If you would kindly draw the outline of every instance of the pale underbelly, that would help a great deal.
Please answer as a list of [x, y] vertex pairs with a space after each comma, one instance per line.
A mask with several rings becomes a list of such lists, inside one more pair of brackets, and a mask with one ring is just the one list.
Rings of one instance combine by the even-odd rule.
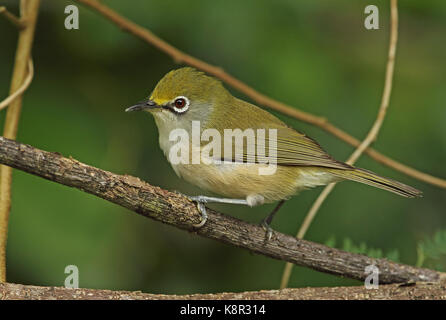
[[327, 172], [322, 172], [323, 168], [311, 167], [285, 166], [278, 166], [274, 174], [266, 175], [259, 175], [260, 164], [228, 163], [218, 165], [194, 164], [184, 164], [172, 165], [177, 175], [189, 182], [201, 188], [225, 197], [243, 199], [257, 195], [263, 197], [265, 203], [272, 202], [288, 198], [295, 194], [301, 190], [323, 185], [339, 180]]

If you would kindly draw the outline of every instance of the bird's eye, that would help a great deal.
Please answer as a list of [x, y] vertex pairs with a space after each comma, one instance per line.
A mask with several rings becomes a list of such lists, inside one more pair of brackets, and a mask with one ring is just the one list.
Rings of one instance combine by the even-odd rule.
[[186, 97], [182, 96], [176, 97], [173, 103], [173, 109], [178, 113], [182, 113], [186, 111], [189, 107], [189, 101]]
[[175, 101], [175, 106], [180, 109], [181, 109], [185, 106], [186, 102], [185, 99], [181, 98], [177, 99]]

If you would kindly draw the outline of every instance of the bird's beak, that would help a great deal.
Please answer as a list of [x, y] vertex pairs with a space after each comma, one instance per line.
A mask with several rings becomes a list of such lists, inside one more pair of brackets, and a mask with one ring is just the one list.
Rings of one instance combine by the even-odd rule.
[[158, 104], [151, 100], [145, 100], [125, 109], [125, 112], [139, 111], [147, 109], [152, 109], [161, 107]]

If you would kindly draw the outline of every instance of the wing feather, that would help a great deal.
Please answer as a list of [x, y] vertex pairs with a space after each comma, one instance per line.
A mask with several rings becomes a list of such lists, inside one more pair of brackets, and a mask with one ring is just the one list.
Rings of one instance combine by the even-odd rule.
[[[233, 140], [233, 148], [232, 157], [228, 159], [222, 154], [221, 160], [232, 161], [245, 161], [264, 163], [266, 159], [270, 154], [269, 150], [277, 155], [277, 164], [287, 166], [316, 166], [339, 169], [351, 169], [352, 167], [333, 158], [326, 152], [322, 148], [317, 142], [304, 134], [290, 127], [270, 113], [258, 107], [236, 98], [234, 103], [228, 103], [227, 107], [215, 113], [211, 123], [218, 125], [219, 132], [224, 132], [224, 129], [233, 128], [233, 122], [241, 124], [240, 130], [253, 129], [255, 136], [255, 148], [254, 154], [246, 145], [248, 140], [244, 139], [243, 144], [242, 159], [237, 159]], [[265, 139], [257, 139], [258, 129], [265, 129]], [[269, 129], [276, 129], [277, 137], [275, 146], [273, 136], [268, 135]], [[239, 115], [244, 118], [242, 122], [240, 119], [233, 119], [234, 115]], [[265, 153], [259, 152], [259, 148], [264, 150]], [[221, 144], [225, 144], [224, 137]]]

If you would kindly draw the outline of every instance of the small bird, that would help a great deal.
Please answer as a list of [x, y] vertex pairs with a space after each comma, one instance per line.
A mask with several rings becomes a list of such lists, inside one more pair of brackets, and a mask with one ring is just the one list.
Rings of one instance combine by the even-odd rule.
[[[220, 198], [201, 195], [189, 198], [196, 203], [202, 215], [201, 222], [194, 226], [199, 227], [205, 224], [207, 217], [205, 203], [214, 202], [238, 204], [252, 206], [279, 201], [277, 206], [262, 222], [270, 239], [272, 231], [270, 225], [273, 217], [285, 201], [302, 190], [344, 180], [350, 180], [366, 184], [389, 191], [408, 198], [421, 196], [421, 191], [394, 180], [382, 177], [370, 171], [352, 166], [336, 160], [326, 153], [316, 141], [289, 126], [270, 113], [252, 104], [235, 97], [226, 90], [220, 81], [193, 68], [185, 67], [168, 72], [159, 82], [148, 99], [126, 109], [126, 111], [146, 111], [152, 114], [159, 131], [159, 144], [178, 176], [203, 189], [225, 197]], [[228, 129], [241, 130], [251, 129], [257, 134], [253, 148], [243, 145], [238, 157], [230, 153], [209, 152], [207, 157], [214, 161], [193, 161], [192, 152], [198, 152], [201, 156], [208, 142], [201, 138], [198, 144], [191, 141], [183, 142], [182, 146], [189, 154], [181, 162], [172, 160], [172, 150], [178, 147], [178, 139], [172, 139], [171, 133], [180, 130], [194, 136], [193, 129], [194, 123], [200, 123], [199, 134], [200, 138], [205, 131], [223, 135]], [[266, 155], [259, 152], [260, 147], [269, 147], [269, 156], [274, 155], [276, 168], [273, 174], [259, 174], [261, 168], [265, 168]], [[268, 135], [262, 143], [258, 129], [276, 133]], [[223, 144], [229, 142], [226, 138], [218, 142]], [[226, 146], [221, 145], [221, 151]]]

